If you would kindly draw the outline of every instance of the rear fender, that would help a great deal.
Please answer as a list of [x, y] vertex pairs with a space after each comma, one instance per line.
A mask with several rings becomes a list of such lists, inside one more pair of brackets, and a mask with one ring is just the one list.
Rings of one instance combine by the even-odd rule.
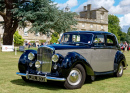
[[127, 64], [126, 59], [124, 55], [121, 51], [117, 51], [116, 56], [115, 54], [114, 67], [114, 68], [115, 73], [118, 69], [119, 64], [122, 62], [124, 68], [127, 68]]

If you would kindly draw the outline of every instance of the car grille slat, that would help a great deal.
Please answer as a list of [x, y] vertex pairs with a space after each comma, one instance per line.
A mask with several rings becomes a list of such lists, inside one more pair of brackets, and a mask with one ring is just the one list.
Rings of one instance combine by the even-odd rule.
[[40, 68], [37, 69], [37, 71], [40, 71], [44, 73], [50, 73], [51, 71], [52, 62], [52, 58], [53, 50], [51, 48], [47, 47], [41, 47], [38, 49], [37, 56], [37, 60], [41, 62], [42, 63]]

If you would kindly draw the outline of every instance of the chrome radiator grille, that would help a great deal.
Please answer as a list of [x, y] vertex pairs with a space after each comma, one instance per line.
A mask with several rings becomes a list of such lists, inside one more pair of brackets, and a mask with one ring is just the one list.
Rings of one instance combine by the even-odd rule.
[[52, 62], [52, 58], [53, 50], [51, 48], [47, 47], [40, 47], [39, 49], [38, 47], [37, 56], [37, 60], [41, 62], [41, 64], [40, 68], [37, 69], [37, 71], [40, 71], [44, 73], [50, 73], [51, 71]]

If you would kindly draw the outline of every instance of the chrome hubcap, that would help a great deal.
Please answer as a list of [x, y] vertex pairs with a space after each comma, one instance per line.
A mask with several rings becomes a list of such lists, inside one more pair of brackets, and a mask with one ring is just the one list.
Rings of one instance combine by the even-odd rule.
[[74, 68], [75, 69], [72, 69], [68, 77], [67, 78], [69, 84], [72, 85], [76, 85], [80, 83], [82, 77], [81, 73], [78, 69]]
[[123, 71], [122, 65], [120, 65], [119, 70], [119, 74], [121, 75]]

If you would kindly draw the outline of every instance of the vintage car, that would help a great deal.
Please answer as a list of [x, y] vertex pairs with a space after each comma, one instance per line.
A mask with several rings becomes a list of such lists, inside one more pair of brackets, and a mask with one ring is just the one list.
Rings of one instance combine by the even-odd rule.
[[58, 44], [53, 44], [44, 46], [40, 46], [37, 51], [33, 50], [25, 50], [25, 51], [21, 56], [18, 63], [19, 72], [15, 73], [21, 76], [23, 80], [27, 82], [31, 80], [35, 81], [46, 82], [49, 80], [56, 81], [60, 81], [64, 83], [65, 88], [70, 89], [72, 89], [81, 88], [85, 81], [87, 77], [91, 77], [92, 80], [94, 80], [96, 75], [112, 74], [113, 75], [117, 77], [121, 77], [123, 74], [123, 70], [127, 68], [127, 65], [126, 60], [124, 55], [120, 50], [116, 36], [113, 34], [108, 32], [98, 31], [70, 31], [72, 32], [67, 32], [62, 35], [61, 39]]

